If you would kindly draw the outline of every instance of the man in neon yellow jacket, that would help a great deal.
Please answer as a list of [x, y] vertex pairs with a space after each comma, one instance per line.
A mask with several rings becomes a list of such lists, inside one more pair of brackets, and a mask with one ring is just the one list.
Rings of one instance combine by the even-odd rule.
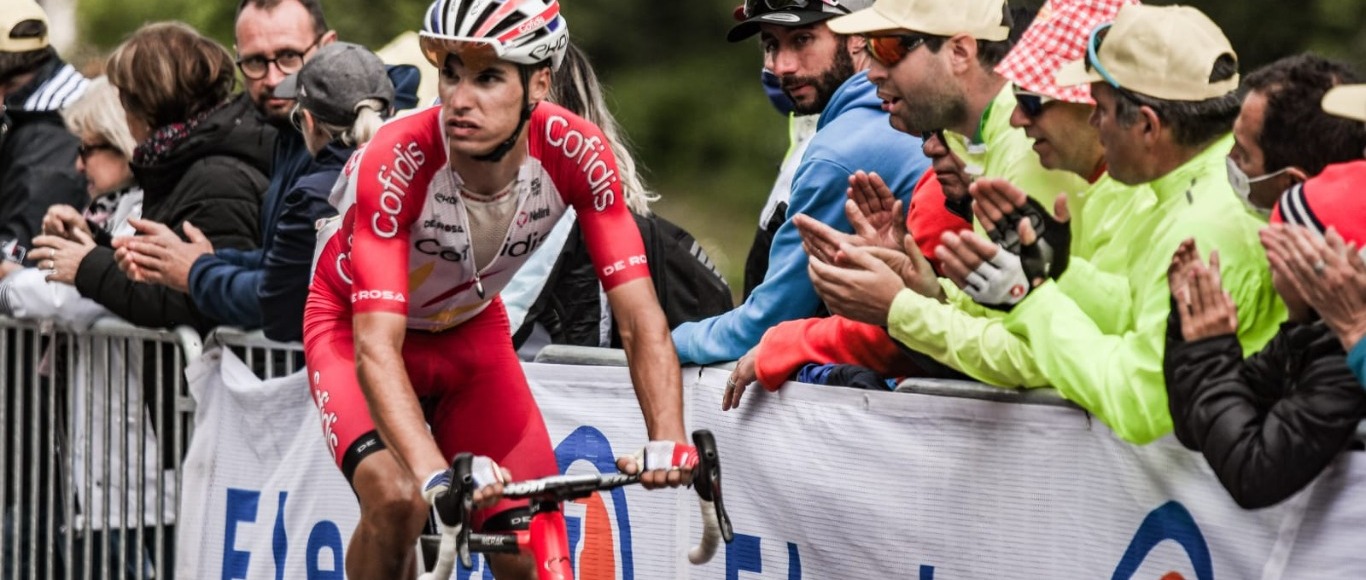
[[[1195, 237], [1198, 247], [1219, 252], [1223, 280], [1238, 307], [1238, 338], [1245, 352], [1257, 351], [1270, 339], [1285, 316], [1285, 308], [1274, 293], [1257, 233], [1261, 223], [1244, 211], [1228, 183], [1225, 157], [1233, 143], [1228, 131], [1238, 110], [1236, 54], [1218, 27], [1199, 11], [1188, 7], [1134, 6], [1122, 7], [1113, 24], [1101, 25], [1091, 33], [1086, 57], [1061, 69], [1057, 77], [1059, 85], [1090, 83], [1097, 106], [1091, 120], [1100, 134], [1111, 176], [1125, 184], [1146, 184], [1154, 204], [1133, 216], [1116, 231], [1109, 243], [1125, 248], [1129, 328], [1118, 331], [1088, 315], [1083, 307], [1087, 299], [1100, 302], [1114, 297], [1089, 291], [1091, 270], [1070, 265], [1059, 255], [1031, 261], [1034, 233], [1028, 225], [1019, 227], [1025, 259], [972, 235], [945, 239], [945, 273], [978, 301], [1009, 311], [1004, 326], [1029, 342], [1039, 368], [1064, 396], [1091, 410], [1127, 441], [1145, 443], [1172, 431], [1162, 371], [1163, 343], [1170, 296], [1165, 275], [1172, 253], [1184, 238]], [[1026, 201], [1006, 183], [980, 183], [974, 190], [982, 221], [1007, 226]], [[1042, 242], [1048, 242], [1049, 231], [1066, 230], [1045, 222]], [[1162, 47], [1141, 43], [1152, 38], [1164, 39]]]

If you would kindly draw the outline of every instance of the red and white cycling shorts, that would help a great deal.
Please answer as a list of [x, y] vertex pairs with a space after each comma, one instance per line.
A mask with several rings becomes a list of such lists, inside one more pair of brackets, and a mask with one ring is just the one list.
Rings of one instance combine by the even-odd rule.
[[[464, 451], [490, 457], [519, 480], [555, 475], [559, 472], [548, 433], [511, 342], [509, 322], [501, 299], [495, 299], [481, 314], [451, 329], [437, 333], [409, 330], [401, 350], [408, 377], [427, 414], [436, 443], [447, 460]], [[382, 448], [357, 376], [352, 322], [349, 312], [326, 316], [336, 308], [317, 291], [309, 296], [304, 335], [305, 353], [314, 400], [320, 411], [325, 439], [349, 481], [357, 464], [367, 455]], [[476, 515], [476, 529], [486, 516], [526, 505], [526, 501], [504, 501]]]

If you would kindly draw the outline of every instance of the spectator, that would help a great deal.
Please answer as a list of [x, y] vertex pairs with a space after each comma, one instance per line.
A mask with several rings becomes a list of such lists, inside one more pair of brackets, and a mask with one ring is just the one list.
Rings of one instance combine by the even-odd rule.
[[[810, 362], [851, 362], [885, 373], [906, 365], [901, 359], [910, 358], [914, 375], [938, 378], [972, 378], [1000, 386], [1045, 386], [1049, 383], [1035, 365], [1028, 344], [1004, 329], [999, 313], [983, 310], [955, 288], [942, 288], [924, 260], [910, 251], [892, 257], [903, 266], [880, 267], [877, 260], [864, 262], [878, 268], [875, 278], [861, 278], [872, 272], [852, 263], [829, 268], [822, 264], [813, 265], [813, 278], [828, 303], [880, 313], [859, 322], [840, 318], [772, 330], [763, 339], [756, 376], [766, 388], [775, 389], [812, 353], [839, 353], [843, 360], [818, 360]], [[1010, 123], [1032, 140], [1043, 168], [1064, 170], [1094, 183], [1085, 193], [1064, 198], [1071, 207], [1092, 199], [1079, 211], [1097, 215], [1072, 227], [1077, 254], [1088, 256], [1104, 245], [1113, 228], [1149, 199], [1112, 180], [1104, 172], [1102, 145], [1086, 119], [1093, 107], [1088, 88], [1059, 88], [1051, 76], [1068, 59], [1083, 56], [1089, 27], [1112, 18], [1123, 2], [1073, 2], [1050, 2], [1048, 10], [1027, 29], [996, 69], [1016, 85]], [[950, 198], [968, 196], [957, 155], [936, 156], [935, 170], [948, 178], [943, 187]], [[835, 254], [840, 243], [862, 244], [836, 235], [831, 230], [810, 224], [802, 232], [809, 245], [828, 257]], [[873, 335], [885, 325], [900, 348], [870, 348], [852, 337]], [[910, 224], [921, 251], [932, 255], [942, 239], [942, 230], [926, 237], [924, 225]], [[916, 207], [923, 199], [920, 191], [914, 193], [908, 221], [915, 222], [917, 214], [932, 215]], [[1124, 262], [1123, 250], [1109, 249], [1114, 258], [1102, 262], [1113, 267]], [[857, 206], [890, 207], [890, 195], [877, 202]], [[736, 384], [747, 381], [743, 364], [737, 366]], [[1111, 304], [1095, 304], [1096, 315], [1111, 309]]]
[[[1366, 331], [1366, 266], [1361, 259], [1351, 258], [1340, 260], [1332, 254], [1343, 249], [1336, 233], [1330, 233], [1326, 244], [1299, 236], [1301, 251], [1280, 257], [1296, 267], [1290, 269], [1309, 303], [1335, 331], [1349, 355], [1349, 364], [1360, 383], [1366, 386], [1366, 341], [1361, 341]], [[1366, 122], [1366, 85], [1357, 85], [1335, 87], [1325, 95], [1322, 102], [1324, 109], [1332, 114], [1361, 122]], [[1330, 268], [1331, 275], [1318, 276], [1320, 268], [1312, 267], [1320, 263]], [[1273, 253], [1273, 260], [1279, 258]]]
[[[1005, 327], [1028, 341], [1036, 364], [1063, 395], [1098, 415], [1122, 438], [1142, 445], [1172, 430], [1161, 369], [1165, 322], [1170, 311], [1166, 275], [1170, 254], [1192, 235], [1202, 248], [1217, 249], [1223, 264], [1223, 275], [1238, 307], [1238, 338], [1245, 352], [1254, 352], [1266, 344], [1285, 315], [1285, 307], [1271, 289], [1264, 253], [1255, 236], [1260, 222], [1242, 210], [1228, 183], [1225, 159], [1233, 141], [1228, 132], [1239, 107], [1237, 57], [1219, 27], [1195, 8], [1130, 5], [1120, 9], [1113, 24], [1103, 24], [1090, 33], [1086, 58], [1064, 66], [1056, 76], [1059, 86], [1090, 84], [1097, 107], [1091, 118], [1103, 143], [1110, 175], [1124, 185], [1148, 185], [1154, 200], [1151, 209], [1127, 220], [1108, 242], [1128, 252], [1121, 278], [1127, 283], [1127, 301], [1102, 318], [1090, 315], [1069, 287], [1092, 291], [1113, 281], [1084, 269], [1073, 271], [1055, 238], [1052, 258], [1019, 260], [1018, 255], [973, 234], [947, 237], [940, 251], [946, 274], [981, 303], [1006, 310]], [[973, 195], [980, 219], [994, 224], [1008, 216], [1020, 219], [1025, 200], [1004, 183], [978, 183]], [[1019, 228], [1024, 254], [1043, 253], [1028, 219]], [[1044, 225], [1044, 237], [1066, 231], [1055, 223]]]
[[[835, 4], [822, 2], [774, 9], [766, 3], [747, 3], [746, 20], [733, 27], [727, 37], [732, 43], [761, 33], [766, 66], [778, 75], [797, 112], [820, 113], [818, 129], [794, 174], [787, 216], [804, 214], [845, 232], [852, 231], [843, 211], [848, 176], [860, 168], [879, 173], [904, 200], [927, 167], [918, 139], [892, 129], [866, 72], [870, 60], [862, 37], [835, 34], [825, 25], [828, 19], [869, 5], [868, 0], [852, 0]], [[764, 280], [738, 308], [724, 314], [674, 328], [673, 338], [683, 363], [702, 364], [738, 358], [754, 346], [766, 330], [779, 322], [813, 315], [822, 307], [806, 273], [807, 261], [795, 226], [784, 222], [775, 235]]]
[[275, 90], [275, 96], [298, 101], [293, 117], [297, 131], [302, 134], [308, 152], [313, 155], [312, 164], [283, 198], [284, 205], [270, 249], [265, 254], [258, 293], [266, 336], [274, 340], [291, 341], [301, 340], [303, 313], [316, 243], [315, 221], [337, 213], [328, 200], [342, 168], [353, 152], [370, 140], [395, 101], [395, 90], [378, 57], [360, 45], [336, 41], [318, 50], [299, 72], [286, 78]]
[[[965, 170], [972, 178], [989, 177], [1008, 179], [1050, 209], [1057, 194], [1083, 191], [1086, 183], [1071, 173], [1043, 169], [1023, 132], [1008, 124], [1017, 103], [1007, 80], [994, 70], [1029, 24], [1029, 12], [1012, 13], [1004, 0], [879, 0], [874, 7], [830, 22], [837, 34], [867, 34], [873, 39], [872, 55], [885, 55], [872, 64], [868, 79], [877, 85], [896, 128], [916, 135], [943, 129], [952, 150], [965, 164]], [[968, 197], [950, 201], [966, 207]]]
[[30, 248], [33, 237], [39, 234], [42, 219], [49, 206], [59, 204], [83, 207], [90, 199], [84, 194], [85, 184], [75, 169], [79, 141], [65, 129], [59, 111], [83, 95], [88, 81], [69, 64], [65, 63], [49, 43], [49, 24], [46, 12], [33, 0], [2, 0], [0, 4], [0, 242], [15, 242], [18, 247]]
[[[163, 285], [190, 294], [196, 307], [213, 323], [258, 329], [269, 319], [272, 339], [299, 340], [302, 327], [301, 308], [265, 316], [262, 309], [264, 266], [276, 243], [277, 231], [286, 206], [285, 198], [302, 176], [316, 171], [329, 172], [327, 168], [316, 167], [301, 135], [289, 122], [296, 101], [279, 97], [273, 93], [286, 76], [295, 73], [321, 48], [335, 41], [336, 33], [327, 27], [319, 0], [241, 0], [238, 5], [235, 31], [237, 55], [236, 65], [244, 77], [246, 92], [260, 117], [276, 131], [273, 147], [274, 155], [265, 196], [258, 205], [261, 221], [253, 230], [261, 233], [246, 249], [184, 242], [163, 224], [150, 224], [142, 229], [143, 238], [129, 247], [121, 264], [135, 280]], [[326, 216], [334, 211], [312, 204], [298, 209], [305, 211], [295, 222]], [[297, 258], [276, 256], [284, 262], [297, 263]], [[289, 288], [289, 292], [305, 293], [307, 288]], [[288, 302], [302, 302], [301, 295]]]
[[[70, 104], [62, 113], [67, 127], [80, 143], [78, 156], [74, 164], [76, 171], [85, 177], [89, 198], [82, 211], [67, 205], [53, 205], [41, 223], [44, 234], [56, 236], [78, 243], [83, 239], [92, 239], [97, 245], [108, 248], [113, 236], [132, 234], [128, 219], [140, 216], [143, 193], [134, 180], [129, 161], [136, 145], [129, 131], [124, 111], [119, 102], [118, 92], [104, 76], [91, 82], [82, 96]], [[7, 272], [0, 284], [0, 312], [20, 318], [55, 320], [78, 330], [83, 330], [108, 311], [92, 301], [84, 300], [72, 285], [46, 282], [49, 270], [37, 268], [20, 268], [17, 262], [6, 261], [0, 267]], [[41, 266], [50, 266], [45, 259], [39, 261]]]
[[[553, 72], [549, 100], [601, 127], [616, 157], [626, 203], [641, 234], [655, 290], [670, 327], [719, 314], [733, 307], [730, 288], [695, 239], [681, 228], [652, 213], [648, 204], [659, 197], [645, 187], [623, 133], [604, 100], [602, 88], [587, 56], [571, 41], [561, 66]], [[549, 344], [622, 348], [617, 322], [598, 281], [587, 246], [573, 208], [567, 208], [565, 218], [559, 221], [501, 294], [514, 332], [513, 342], [523, 360], [533, 360], [539, 350]]]
[[[140, 28], [111, 54], [107, 66], [110, 83], [118, 88], [132, 135], [139, 143], [132, 156], [133, 175], [144, 190], [143, 219], [171, 225], [176, 235], [184, 235], [196, 243], [248, 248], [258, 239], [258, 212], [270, 165], [268, 147], [275, 133], [257, 121], [249, 98], [231, 96], [235, 82], [232, 58], [222, 46], [180, 23], [155, 23]], [[35, 259], [49, 259], [50, 280], [73, 283], [84, 297], [91, 298], [134, 325], [153, 327], [190, 325], [203, 332], [213, 326], [213, 321], [202, 314], [187, 294], [168, 288], [137, 283], [118, 269], [115, 249], [100, 247], [87, 237], [75, 242], [53, 234], [35, 239]], [[133, 237], [114, 238], [113, 248], [125, 248]], [[147, 223], [134, 218], [129, 224], [145, 228]]]
[[[1345, 346], [1351, 333], [1338, 334], [1315, 314], [1284, 257], [1297, 251], [1296, 233], [1309, 241], [1333, 228], [1342, 235], [1333, 238], [1341, 251], [1343, 238], [1357, 246], [1366, 241], [1366, 199], [1359, 194], [1366, 183], [1366, 160], [1332, 166], [1286, 192], [1270, 219], [1296, 228], [1268, 227], [1261, 237], [1271, 259], [1272, 280], [1289, 310], [1289, 318], [1263, 350], [1246, 358], [1234, 332], [1240, 323], [1230, 295], [1222, 289], [1217, 256], [1205, 267], [1191, 244], [1184, 244], [1173, 256], [1169, 273], [1173, 304], [1168, 324], [1164, 371], [1176, 436], [1186, 447], [1202, 452], [1225, 488], [1241, 507], [1252, 509], [1278, 504], [1307, 485], [1353, 441], [1359, 421], [1366, 416], [1366, 393], [1347, 366]], [[1328, 252], [1337, 272], [1351, 273], [1345, 251]], [[1326, 273], [1326, 260], [1308, 268], [1314, 278]], [[1361, 264], [1354, 247], [1349, 254]]]
[[[1263, 216], [1269, 215], [1280, 194], [1293, 185], [1317, 174], [1330, 164], [1359, 159], [1366, 148], [1366, 129], [1361, 123], [1337, 117], [1322, 111], [1318, 105], [1327, 91], [1339, 85], [1358, 81], [1357, 75], [1345, 65], [1310, 54], [1303, 54], [1281, 59], [1250, 74], [1243, 82], [1244, 98], [1233, 132], [1235, 143], [1229, 157], [1229, 175], [1235, 191], [1251, 210]], [[1314, 136], [1312, 140], [1305, 139], [1306, 134]]]

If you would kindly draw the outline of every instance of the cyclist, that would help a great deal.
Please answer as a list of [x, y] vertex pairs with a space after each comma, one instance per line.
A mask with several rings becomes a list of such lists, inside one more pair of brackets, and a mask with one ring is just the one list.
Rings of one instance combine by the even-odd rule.
[[[459, 450], [482, 456], [476, 471], [481, 505], [494, 504], [476, 515], [475, 528], [494, 532], [526, 524], [525, 506], [498, 498], [508, 471], [522, 479], [558, 473], [548, 434], [511, 344], [509, 323], [498, 293], [570, 206], [575, 208], [601, 282], [618, 322], [651, 443], [640, 453], [617, 462], [625, 472], [648, 469], [642, 478], [648, 487], [688, 482], [697, 454], [684, 440], [681, 375], [664, 316], [654, 295], [640, 237], [625, 204], [612, 150], [599, 128], [544, 99], [569, 41], [557, 0], [510, 0], [486, 11], [481, 0], [437, 0], [428, 9], [420, 36], [424, 54], [440, 71], [440, 105], [388, 123], [348, 163], [332, 196], [342, 218], [324, 233], [305, 313], [305, 346], [312, 389], [322, 415], [325, 437], [360, 501], [361, 517], [346, 559], [350, 578], [393, 578], [412, 571], [410, 555], [431, 503], [448, 487], [448, 460]], [[489, 561], [498, 578], [531, 577], [530, 561], [507, 556]]]

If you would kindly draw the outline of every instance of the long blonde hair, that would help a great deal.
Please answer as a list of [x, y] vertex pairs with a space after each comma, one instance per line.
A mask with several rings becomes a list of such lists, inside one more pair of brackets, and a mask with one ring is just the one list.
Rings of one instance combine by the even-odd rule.
[[639, 215], [650, 216], [649, 204], [659, 199], [659, 195], [649, 190], [642, 180], [625, 135], [603, 99], [602, 87], [587, 57], [575, 44], [571, 42], [561, 67], [553, 74], [549, 100], [586, 119], [599, 127], [610, 144], [616, 159], [625, 199], [630, 210]]

